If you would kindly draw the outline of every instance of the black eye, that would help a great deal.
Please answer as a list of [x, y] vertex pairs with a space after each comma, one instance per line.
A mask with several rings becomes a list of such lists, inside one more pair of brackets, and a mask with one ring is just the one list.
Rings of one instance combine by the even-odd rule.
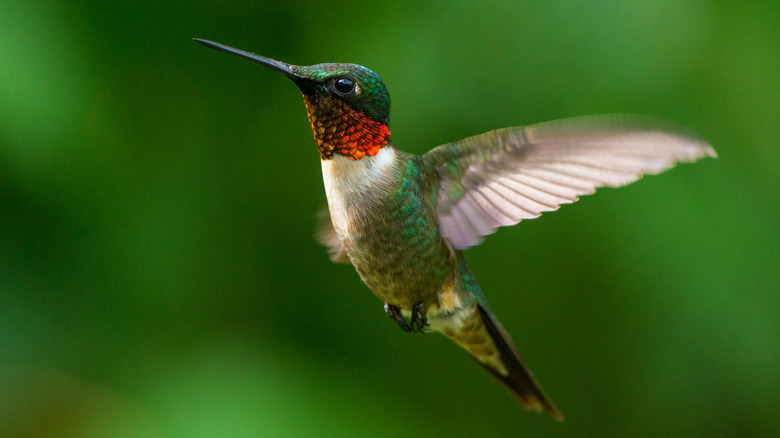
[[342, 94], [347, 94], [353, 91], [355, 87], [355, 83], [352, 79], [345, 77], [337, 79], [334, 85], [336, 91]]

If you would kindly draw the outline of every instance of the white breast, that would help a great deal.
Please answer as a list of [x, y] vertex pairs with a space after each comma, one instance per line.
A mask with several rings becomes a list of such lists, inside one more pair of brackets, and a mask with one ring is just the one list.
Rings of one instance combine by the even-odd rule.
[[352, 160], [347, 157], [336, 154], [333, 158], [321, 161], [325, 189], [332, 221], [339, 236], [345, 235], [351, 226], [350, 217], [347, 213], [349, 208], [364, 205], [367, 209], [386, 191], [394, 180], [393, 176], [397, 170], [396, 157], [396, 151], [391, 147], [384, 147], [373, 157], [367, 156], [359, 160]]

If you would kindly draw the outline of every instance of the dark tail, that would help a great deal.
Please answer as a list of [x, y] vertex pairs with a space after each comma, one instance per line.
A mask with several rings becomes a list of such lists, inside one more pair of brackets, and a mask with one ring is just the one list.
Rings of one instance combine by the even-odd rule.
[[483, 360], [477, 355], [473, 355], [476, 361], [514, 393], [526, 408], [538, 411], [545, 410], [557, 421], [563, 421], [564, 417], [561, 413], [547, 397], [516, 351], [511, 339], [496, 318], [481, 306], [477, 306], [481, 319], [495, 346], [499, 353], [500, 359], [506, 370], [506, 376], [502, 371], [491, 366], [490, 362]]

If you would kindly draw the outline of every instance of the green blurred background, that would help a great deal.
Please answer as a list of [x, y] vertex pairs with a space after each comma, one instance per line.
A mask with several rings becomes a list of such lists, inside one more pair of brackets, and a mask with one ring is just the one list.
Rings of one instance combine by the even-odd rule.
[[[780, 3], [764, 1], [729, 2], [696, 0], [622, 1], [362, 2], [32, 2], [0, 1], [0, 437], [498, 436], [780, 436], [780, 147]], [[391, 126], [395, 143], [413, 152], [493, 129], [585, 114], [620, 112], [651, 114], [689, 126], [713, 144], [721, 158], [684, 166], [619, 190], [604, 189], [574, 205], [498, 233], [467, 254], [473, 270], [534, 373], [568, 419], [562, 424], [522, 410], [510, 394], [443, 337], [404, 335], [349, 266], [332, 264], [312, 238], [316, 211], [325, 204], [317, 153], [299, 92], [290, 81], [257, 65], [195, 44], [190, 38], [202, 37], [297, 64], [336, 61], [362, 63], [382, 75], [394, 98]]]

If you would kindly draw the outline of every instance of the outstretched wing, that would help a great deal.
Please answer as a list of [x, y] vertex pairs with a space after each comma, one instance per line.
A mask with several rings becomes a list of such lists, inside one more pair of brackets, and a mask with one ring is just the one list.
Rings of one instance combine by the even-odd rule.
[[457, 250], [480, 244], [483, 237], [494, 232], [500, 226], [514, 225], [522, 220], [538, 217], [542, 212], [556, 210], [562, 204], [575, 202], [582, 195], [592, 194], [599, 186], [619, 187], [638, 180], [645, 174], [656, 174], [672, 167], [678, 162], [692, 162], [705, 156], [716, 157], [716, 153], [707, 143], [680, 129], [651, 118], [627, 115], [604, 115], [573, 118], [530, 126], [501, 129], [434, 148], [423, 157], [436, 169], [440, 179], [438, 198], [439, 228]]

